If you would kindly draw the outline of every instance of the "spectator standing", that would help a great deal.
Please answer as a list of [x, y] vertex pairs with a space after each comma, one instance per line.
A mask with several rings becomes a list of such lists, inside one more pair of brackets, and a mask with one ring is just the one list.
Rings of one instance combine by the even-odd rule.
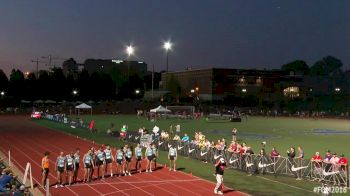
[[180, 135], [181, 130], [181, 126], [179, 124], [175, 126], [177, 136], [178, 135]]
[[233, 128], [231, 132], [232, 134], [232, 141], [236, 141], [235, 142], [237, 141], [236, 134], [237, 136], [237, 131], [239, 131], [235, 128]]
[[322, 157], [321, 157], [319, 152], [316, 152], [314, 156], [311, 158], [311, 162], [312, 162], [315, 169], [313, 171], [315, 176], [317, 177], [317, 176], [321, 177], [322, 173]]
[[186, 144], [190, 143], [189, 142], [189, 136], [185, 133], [181, 140]]
[[347, 157], [346, 159], [343, 153], [340, 157], [339, 162], [338, 160], [338, 164], [340, 167], [341, 171], [346, 172], [346, 167], [348, 163]]

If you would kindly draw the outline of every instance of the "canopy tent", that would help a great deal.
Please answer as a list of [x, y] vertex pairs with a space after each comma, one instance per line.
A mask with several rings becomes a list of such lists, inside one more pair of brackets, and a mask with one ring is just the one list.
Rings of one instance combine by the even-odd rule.
[[92, 107], [84, 103], [83, 103], [79, 105], [78, 105], [75, 107], [77, 115], [78, 114], [79, 115], [80, 114], [80, 110], [85, 109], [90, 109], [90, 113], [92, 116]]
[[57, 102], [53, 100], [47, 100], [43, 103], [48, 104], [55, 104]]
[[158, 107], [150, 110], [150, 112], [157, 113], [167, 113], [172, 111], [160, 105]]

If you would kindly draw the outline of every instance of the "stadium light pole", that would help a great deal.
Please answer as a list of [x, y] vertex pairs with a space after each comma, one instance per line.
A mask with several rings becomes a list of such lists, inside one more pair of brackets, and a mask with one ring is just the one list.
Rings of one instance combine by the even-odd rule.
[[[126, 47], [126, 52], [128, 56], [128, 61], [130, 61], [130, 56], [134, 54], [134, 47], [131, 45], [130, 45]], [[128, 79], [129, 81], [130, 71], [130, 62], [128, 62]]]
[[163, 47], [166, 51], [166, 72], [168, 75], [169, 69], [169, 52], [172, 48], [172, 43], [169, 41], [168, 41], [164, 43], [163, 46]]
[[[72, 91], [73, 97], [73, 103], [74, 101], [75, 102], [75, 98], [78, 94], [78, 91], [76, 89]], [[74, 104], [75, 104], [75, 103], [74, 103]]]

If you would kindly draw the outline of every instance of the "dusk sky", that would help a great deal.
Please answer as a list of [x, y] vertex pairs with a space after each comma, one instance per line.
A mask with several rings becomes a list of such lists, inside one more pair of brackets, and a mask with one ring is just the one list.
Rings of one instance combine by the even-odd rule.
[[[166, 60], [162, 42], [168, 40], [173, 42], [173, 49], [169, 55], [169, 70], [181, 70], [191, 66], [195, 68], [214, 67], [241, 68], [279, 68], [281, 65], [297, 59], [305, 60], [310, 65], [326, 55], [332, 55], [342, 60], [345, 69], [350, 69], [350, 0], [292, 0], [288, 1], [276, 0], [172, 0], [109, 0], [59, 0], [55, 1], [33, 0], [0, 0], [0, 68], [7, 73], [13, 68], [18, 68], [24, 71], [34, 70], [36, 64], [29, 62], [33, 59], [51, 54], [55, 57], [64, 58], [74, 57], [80, 64], [87, 58], [116, 59], [126, 59], [125, 46], [131, 43], [136, 47], [136, 54], [130, 59], [144, 61], [149, 64], [149, 71], [153, 63], [157, 71], [164, 70]], [[62, 60], [53, 60], [54, 64], [61, 65]]]

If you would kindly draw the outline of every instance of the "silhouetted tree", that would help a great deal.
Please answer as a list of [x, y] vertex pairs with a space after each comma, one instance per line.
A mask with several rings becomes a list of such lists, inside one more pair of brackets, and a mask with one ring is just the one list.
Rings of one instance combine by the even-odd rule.
[[25, 89], [25, 100], [28, 100], [32, 101], [36, 100], [37, 96], [38, 88], [38, 83], [37, 79], [35, 75], [35, 73], [31, 72], [27, 77], [25, 80], [25, 84], [26, 88]]
[[170, 94], [173, 100], [174, 100], [178, 97], [180, 97], [181, 93], [181, 87], [178, 81], [174, 76], [175, 75], [170, 75], [170, 77], [168, 81], [167, 82], [167, 88], [170, 92]]
[[292, 72], [295, 74], [301, 74], [305, 75], [309, 73], [310, 69], [306, 63], [305, 61], [301, 60], [295, 60], [297, 61], [293, 61], [284, 65], [282, 65], [281, 69], [284, 71], [289, 73]]
[[13, 101], [16, 102], [22, 99], [24, 99], [25, 91], [24, 93], [25, 88], [24, 83], [24, 73], [19, 70], [13, 69], [11, 72], [10, 77], [9, 92], [8, 94], [13, 97]]
[[8, 89], [8, 79], [6, 75], [3, 71], [3, 70], [0, 69], [0, 91], [3, 91]]
[[310, 74], [315, 76], [320, 75], [326, 76], [324, 75], [330, 75], [334, 73], [341, 72], [342, 62], [338, 59], [334, 57], [330, 56], [327, 56], [316, 62], [310, 69]]
[[119, 90], [118, 95], [118, 97], [122, 99], [127, 98], [135, 98], [142, 95], [136, 95], [135, 92], [136, 90], [140, 90], [140, 93], [144, 93], [144, 91], [143, 80], [137, 75], [133, 75], [129, 77], [129, 80], [125, 82]]

